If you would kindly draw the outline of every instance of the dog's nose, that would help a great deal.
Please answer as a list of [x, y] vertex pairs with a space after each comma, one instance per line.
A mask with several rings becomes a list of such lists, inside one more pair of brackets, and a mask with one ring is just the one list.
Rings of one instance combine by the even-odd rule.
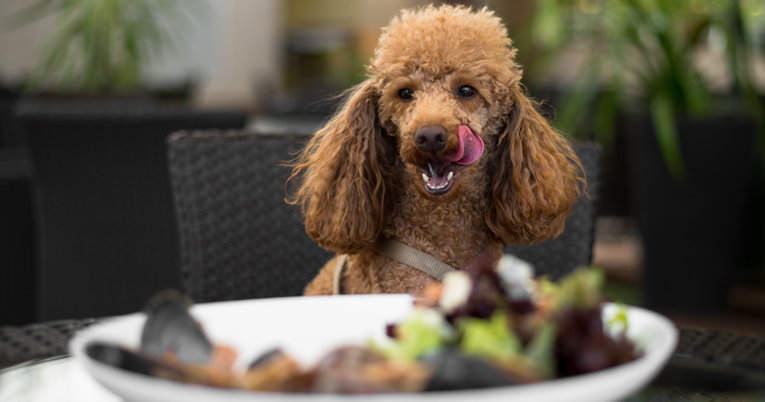
[[415, 133], [414, 138], [415, 143], [421, 151], [434, 154], [441, 150], [445, 147], [448, 137], [448, 133], [444, 127], [440, 126], [427, 126], [419, 128]]

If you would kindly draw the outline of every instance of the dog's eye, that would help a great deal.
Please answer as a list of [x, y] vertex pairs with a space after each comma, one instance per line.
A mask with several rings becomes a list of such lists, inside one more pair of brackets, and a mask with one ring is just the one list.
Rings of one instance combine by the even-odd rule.
[[473, 87], [465, 85], [465, 86], [460, 87], [458, 91], [459, 95], [464, 98], [469, 98], [473, 96], [476, 92], [476, 91]]
[[404, 88], [399, 91], [399, 97], [404, 100], [411, 100], [413, 97], [413, 91], [409, 90], [411, 89]]

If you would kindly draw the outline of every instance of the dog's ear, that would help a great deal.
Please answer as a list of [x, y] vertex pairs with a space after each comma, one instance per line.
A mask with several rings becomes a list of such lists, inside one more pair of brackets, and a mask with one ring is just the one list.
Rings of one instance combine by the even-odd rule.
[[378, 93], [370, 80], [350, 90], [346, 102], [327, 124], [315, 133], [300, 156], [296, 159], [291, 179], [296, 179], [303, 172], [297, 191], [289, 201], [294, 204], [301, 204], [305, 220], [306, 231], [315, 241], [329, 250], [341, 253], [355, 253], [375, 242], [381, 231], [384, 217], [393, 207], [392, 198], [395, 179], [392, 156], [395, 149], [392, 137], [384, 134], [377, 116]]
[[507, 119], [506, 127], [499, 137], [493, 152], [491, 163], [490, 196], [486, 212], [486, 222], [496, 240], [503, 244], [531, 244], [541, 242], [552, 236], [557, 237], [563, 230], [566, 219], [579, 199], [585, 181], [583, 167], [568, 141], [562, 134], [550, 126], [544, 117], [537, 111], [535, 103], [526, 97], [519, 84], [515, 84], [510, 94], [513, 103]]

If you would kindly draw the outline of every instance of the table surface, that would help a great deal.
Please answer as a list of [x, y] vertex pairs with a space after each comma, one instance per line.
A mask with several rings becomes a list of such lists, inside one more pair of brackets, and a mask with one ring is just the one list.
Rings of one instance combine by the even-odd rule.
[[[76, 358], [68, 356], [19, 365], [0, 371], [0, 401], [7, 402], [69, 401], [86, 402], [121, 402], [122, 400], [94, 380]], [[650, 402], [691, 401], [695, 402], [720, 401], [738, 402], [765, 401], [765, 391], [720, 393], [695, 393], [651, 385], [624, 402]]]
[[121, 402], [122, 400], [99, 384], [90, 376], [82, 365], [74, 357], [66, 356], [12, 367], [0, 372], [0, 401], [8, 402], [65, 401], [96, 402]]

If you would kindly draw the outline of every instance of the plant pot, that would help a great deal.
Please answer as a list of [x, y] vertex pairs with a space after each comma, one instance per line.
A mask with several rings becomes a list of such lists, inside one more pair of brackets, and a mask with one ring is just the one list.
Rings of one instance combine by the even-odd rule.
[[20, 96], [20, 92], [16, 86], [7, 86], [0, 82], [0, 148], [9, 147], [15, 147], [21, 145], [21, 141], [19, 131], [18, 122], [14, 114], [14, 106]]
[[128, 106], [142, 104], [168, 104], [185, 105], [189, 103], [198, 86], [198, 81], [191, 76], [181, 81], [176, 82], [144, 84], [131, 90], [92, 92], [45, 90], [27, 92], [19, 91], [18, 95], [27, 100], [33, 100], [40, 103], [47, 103], [77, 105], [124, 105]]
[[596, 212], [597, 216], [608, 216], [631, 217], [633, 213], [630, 196], [629, 172], [628, 161], [629, 146], [626, 131], [627, 122], [622, 118], [618, 118], [617, 126], [612, 138], [611, 143], [603, 146], [602, 166], [599, 189], [599, 195]]
[[706, 313], [719, 312], [726, 308], [728, 292], [740, 264], [744, 249], [744, 232], [749, 229], [745, 223], [755, 215], [749, 208], [758, 206], [750, 201], [756, 192], [756, 125], [750, 118], [728, 116], [701, 121], [679, 116], [677, 124], [681, 151], [687, 171], [686, 178], [679, 183], [671, 176], [660, 153], [649, 116], [634, 119], [630, 136], [633, 210], [640, 226], [645, 251], [642, 284], [644, 303], [647, 307], [661, 311], [692, 312]]

